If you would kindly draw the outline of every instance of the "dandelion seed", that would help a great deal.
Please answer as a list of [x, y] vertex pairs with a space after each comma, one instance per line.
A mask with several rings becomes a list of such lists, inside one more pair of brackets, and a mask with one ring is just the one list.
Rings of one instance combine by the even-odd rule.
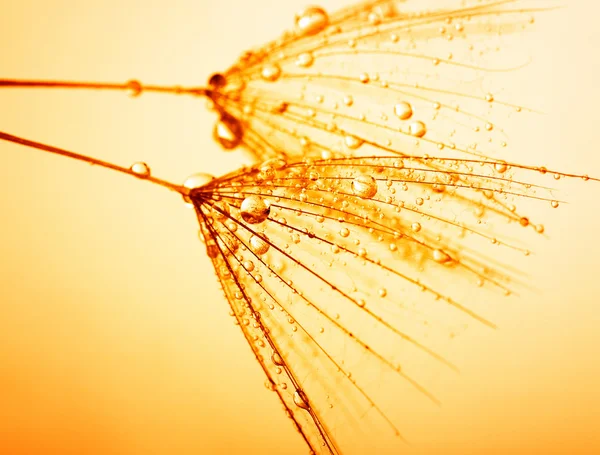
[[[519, 66], [487, 66], [492, 47], [466, 53], [451, 35], [466, 37], [471, 44], [512, 33], [529, 21], [515, 2], [483, 2], [423, 13], [415, 2], [365, 2], [333, 14], [314, 6], [297, 15], [291, 34], [245, 55], [227, 71], [210, 76], [207, 88], [156, 88], [133, 80], [114, 88], [126, 90], [133, 96], [159, 91], [209, 98], [218, 116], [213, 132], [214, 140], [228, 151], [242, 146], [262, 163], [216, 179], [206, 174], [195, 175], [179, 186], [154, 178], [144, 162], [117, 170], [178, 191], [197, 213], [202, 238], [236, 320], [267, 376], [266, 387], [276, 393], [308, 445], [317, 453], [344, 453], [351, 444], [336, 435], [341, 421], [369, 413], [394, 434], [400, 434], [396, 422], [388, 417], [383, 400], [377, 400], [368, 368], [350, 370], [354, 358], [362, 358], [367, 366], [392, 373], [398, 385], [435, 403], [437, 399], [419, 379], [419, 362], [425, 360], [455, 368], [442, 353], [444, 345], [428, 346], [428, 330], [411, 327], [406, 316], [453, 333], [444, 323], [446, 315], [456, 312], [466, 320], [490, 326], [494, 323], [448, 293], [445, 281], [486, 282], [486, 291], [508, 293], [518, 284], [511, 270], [492, 260], [478, 242], [484, 240], [510, 251], [527, 252], [509, 241], [515, 228], [543, 233], [544, 228], [519, 212], [508, 200], [550, 201], [551, 207], [559, 207], [542, 185], [526, 185], [536, 169], [489, 158], [499, 150], [480, 150], [491, 136], [479, 140], [474, 133], [494, 135], [502, 132], [500, 108], [522, 109], [466, 81]], [[359, 150], [367, 157], [342, 157], [342, 153]], [[434, 155], [441, 150], [456, 152], [451, 158]], [[329, 343], [319, 341], [318, 334], [332, 334]], [[368, 331], [363, 321], [379, 328], [376, 333]], [[405, 360], [397, 345], [411, 352]], [[368, 67], [364, 62], [367, 56], [375, 61]], [[405, 127], [401, 122], [418, 117]]]
[[[265, 185], [260, 177], [264, 163], [215, 179], [201, 173], [180, 186], [149, 176], [146, 180], [181, 194], [194, 206], [206, 247], [233, 313], [272, 384], [281, 376], [295, 387], [278, 395], [310, 446], [333, 454], [342, 442], [336, 440], [322, 416], [329, 405], [318, 398], [326, 395], [339, 406], [352, 401], [372, 410], [394, 435], [401, 432], [368, 389], [368, 374], [347, 370], [348, 356], [358, 355], [396, 376], [398, 384], [437, 404], [437, 399], [418, 377], [419, 371], [393, 347], [400, 343], [414, 354], [418, 363], [425, 361], [456, 368], [442, 353], [445, 346], [423, 344], [424, 334], [404, 322], [406, 315], [442, 326], [451, 313], [493, 328], [493, 322], [445, 292], [443, 282], [481, 280], [507, 295], [519, 284], [511, 281], [511, 273], [483, 254], [474, 253], [479, 239], [491, 239], [490, 234], [473, 224], [455, 221], [447, 215], [475, 203], [487, 208], [488, 221], [518, 219], [520, 227], [530, 226], [529, 219], [508, 210], [484, 194], [484, 190], [530, 200], [551, 201], [540, 194], [544, 187], [521, 182], [497, 177], [493, 165], [486, 167], [487, 161], [405, 156], [401, 169], [394, 165], [394, 157], [358, 157], [294, 162], [270, 169], [272, 183]], [[386, 201], [396, 185], [409, 184], [426, 192], [449, 161], [457, 174], [468, 172], [472, 185], [448, 184], [452, 191], [446, 191], [435, 212], [404, 208], [402, 217], [396, 217], [395, 206]], [[2, 133], [0, 138], [108, 168], [137, 177], [136, 171]], [[349, 339], [343, 351], [328, 349], [316, 339], [322, 328]], [[352, 229], [352, 237], [344, 227], [335, 244], [329, 235], [341, 216]], [[420, 305], [418, 314], [396, 303], [399, 295]], [[308, 359], [324, 373], [316, 377], [302, 375]], [[379, 179], [394, 182], [372, 192], [373, 178], [365, 175], [377, 175]], [[531, 177], [537, 169], [510, 163], [511, 168]], [[404, 260], [395, 259], [396, 250], [386, 247], [391, 243], [402, 245]], [[318, 168], [321, 177], [317, 183], [306, 177], [312, 167]], [[504, 241], [500, 246], [522, 254], [528, 251]], [[401, 318], [384, 317], [390, 306], [400, 312]], [[359, 195], [351, 191], [346, 182], [360, 182]], [[365, 329], [364, 320], [379, 326], [377, 333]], [[311, 196], [302, 202], [297, 182], [303, 182], [301, 190]], [[372, 285], [385, 280], [389, 285], [384, 289]], [[347, 380], [340, 384], [335, 374], [342, 373]], [[291, 234], [302, 241], [288, 242]], [[337, 251], [333, 257], [328, 254], [334, 246]], [[301, 212], [302, 218], [286, 216]], [[274, 217], [273, 210], [286, 217]], [[370, 189], [365, 199], [363, 188]]]

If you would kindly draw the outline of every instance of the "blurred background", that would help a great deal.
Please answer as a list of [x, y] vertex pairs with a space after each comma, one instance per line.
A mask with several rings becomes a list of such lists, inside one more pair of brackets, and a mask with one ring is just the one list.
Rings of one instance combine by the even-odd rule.
[[[0, 452], [7, 454], [134, 454], [308, 453], [272, 392], [265, 390], [263, 374], [231, 317], [197, 233], [197, 220], [178, 196], [138, 180], [3, 142], [0, 146], [0, 258]], [[600, 453], [600, 361], [600, 298], [598, 226], [600, 183], [561, 180], [561, 199], [571, 201], [555, 210], [544, 204], [530, 216], [546, 226], [546, 236], [533, 241], [533, 253], [517, 265], [527, 272], [531, 290], [518, 297], [490, 300], [499, 329], [458, 347], [461, 375], [446, 374], [440, 380], [441, 409], [408, 409], [413, 446], [402, 447], [404, 453], [452, 454], [487, 453]], [[147, 83], [201, 85], [211, 73], [227, 68], [246, 47], [268, 41], [293, 24], [294, 13], [306, 5], [304, 1], [275, 2], [266, 0], [174, 1], [133, 0], [6, 2], [0, 20], [0, 77], [108, 81], [120, 82], [135, 78]], [[139, 160], [149, 163], [155, 176], [178, 182], [198, 170], [218, 175], [239, 167], [245, 159], [240, 152], [224, 153], [210, 139], [215, 117], [200, 99], [149, 94], [133, 99], [123, 93], [9, 89], [0, 91], [0, 130], [126, 165]], [[512, 158], [523, 163], [600, 176], [597, 130], [600, 74], [598, 8], [593, 2], [578, 0], [558, 11], [538, 16], [534, 33], [527, 38], [534, 61], [519, 73], [518, 99], [545, 112], [511, 128]], [[330, 10], [348, 3], [338, 0], [321, 4]], [[390, 390], [390, 400], [403, 401]]]

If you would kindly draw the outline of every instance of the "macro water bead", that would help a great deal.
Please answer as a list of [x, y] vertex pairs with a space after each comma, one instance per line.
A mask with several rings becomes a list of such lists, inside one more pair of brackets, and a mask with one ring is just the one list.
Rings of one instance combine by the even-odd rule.
[[372, 198], [377, 192], [377, 181], [373, 177], [366, 175], [361, 175], [353, 179], [352, 184], [352, 190], [354, 194], [360, 197], [365, 198]]
[[242, 202], [240, 208], [240, 213], [243, 220], [250, 224], [256, 224], [264, 222], [268, 217], [270, 213], [270, 203], [258, 195], [252, 195], [245, 198]]
[[298, 34], [307, 36], [316, 34], [323, 30], [329, 24], [329, 18], [327, 13], [324, 9], [314, 6], [306, 9], [301, 13], [297, 15], [295, 21], [296, 29]]

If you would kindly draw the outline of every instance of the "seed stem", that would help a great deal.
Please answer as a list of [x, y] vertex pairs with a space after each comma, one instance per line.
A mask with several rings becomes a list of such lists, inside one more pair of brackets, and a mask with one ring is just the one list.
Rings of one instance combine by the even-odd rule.
[[93, 165], [98, 166], [145, 180], [183, 195], [188, 193], [189, 190], [179, 185], [151, 176], [142, 178], [129, 168], [120, 166], [112, 163], [49, 145], [1, 132], [0, 133], [0, 140], [4, 140], [10, 142], [22, 145], [69, 158], [84, 162]]
[[207, 96], [207, 89], [200, 87], [164, 86], [158, 85], [145, 85], [135, 80], [133, 80], [123, 83], [78, 82], [72, 81], [31, 80], [10, 79], [0, 79], [0, 87], [23, 88], [57, 88], [80, 89], [89, 89], [127, 91], [133, 92], [133, 97], [145, 92], [183, 94], [195, 96]]

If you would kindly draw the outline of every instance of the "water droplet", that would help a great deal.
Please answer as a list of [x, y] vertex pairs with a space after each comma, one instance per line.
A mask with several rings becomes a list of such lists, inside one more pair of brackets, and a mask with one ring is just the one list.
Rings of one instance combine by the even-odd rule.
[[551, 207], [553, 208], [557, 208], [559, 206], [559, 202], [555, 200], [551, 201]]
[[240, 208], [240, 213], [243, 220], [250, 224], [255, 224], [263, 222], [268, 218], [270, 211], [270, 203], [257, 195], [252, 195], [245, 198], [242, 202]]
[[352, 182], [352, 190], [354, 194], [363, 198], [370, 198], [374, 196], [377, 192], [377, 184], [376, 180], [372, 177], [367, 175], [362, 175], [355, 178]]
[[131, 80], [126, 83], [127, 88], [130, 92], [130, 96], [132, 97], [136, 97], [140, 96], [143, 90], [142, 84], [137, 80]]
[[243, 265], [246, 270], [250, 272], [254, 270], [255, 266], [253, 262], [249, 260], [247, 260], [243, 262]]
[[216, 88], [215, 89], [223, 87], [227, 84], [227, 80], [226, 80], [225, 76], [220, 73], [215, 73], [210, 76], [210, 77], [208, 81], [208, 85], [212, 88]]
[[352, 105], [354, 101], [352, 96], [350, 95], [345, 95], [343, 99], [344, 104], [349, 107], [352, 106]]
[[235, 118], [225, 113], [215, 125], [213, 132], [213, 137], [225, 150], [229, 150], [233, 149], [239, 145], [243, 136], [243, 129], [241, 123]]
[[277, 80], [281, 75], [281, 68], [276, 64], [266, 64], [261, 70], [261, 75], [262, 79], [269, 82], [273, 82]]
[[411, 228], [414, 232], [418, 232], [420, 231], [422, 227], [420, 223], [416, 222], [414, 223], [412, 223]]
[[346, 146], [350, 149], [354, 150], [359, 148], [364, 142], [362, 139], [355, 136], [350, 135], [346, 135], [344, 138], [344, 142]]
[[295, 19], [295, 23], [298, 34], [303, 35], [313, 35], [323, 30], [328, 24], [329, 20], [328, 15], [325, 10], [319, 7], [314, 6], [306, 9], [300, 14], [297, 15]]
[[494, 166], [495, 170], [499, 173], [503, 173], [507, 171], [508, 167], [508, 165], [504, 162], [498, 162], [494, 164]]
[[359, 77], [360, 82], [367, 84], [370, 80], [369, 74], [365, 72], [364, 72], [360, 74]]
[[259, 255], [266, 254], [270, 247], [270, 244], [268, 243], [268, 239], [265, 234], [261, 234], [262, 238], [255, 235], [252, 235], [249, 240], [250, 247], [255, 254]]
[[278, 366], [284, 366], [284, 362], [282, 358], [278, 352], [273, 352], [271, 359], [274, 364]]
[[410, 134], [416, 137], [423, 137], [427, 131], [426, 126], [423, 122], [419, 121], [414, 121], [416, 122], [412, 122], [409, 126], [409, 130]]
[[450, 262], [452, 260], [450, 256], [444, 251], [440, 249], [435, 249], [433, 252], [433, 257], [434, 261], [438, 263], [443, 264]]
[[519, 222], [523, 227], [527, 227], [530, 223], [529, 219], [527, 217], [524, 217], [520, 218]]
[[378, 291], [379, 296], [382, 297], [382, 298], [387, 296], [387, 290], [384, 288], [380, 288]]
[[394, 112], [397, 117], [402, 120], [406, 120], [410, 118], [413, 114], [412, 106], [409, 103], [405, 102], [399, 102], [401, 103], [397, 103], [394, 107]]
[[304, 52], [306, 53], [302, 53], [297, 57], [296, 62], [295, 62], [297, 66], [305, 68], [311, 67], [314, 62], [314, 58], [312, 54], [308, 52]]
[[310, 406], [308, 402], [308, 399], [303, 391], [299, 389], [297, 389], [294, 394], [293, 399], [294, 403], [299, 407], [303, 409], [308, 410], [310, 409]]
[[350, 233], [348, 229], [346, 228], [342, 228], [339, 233], [343, 238], [348, 237]]
[[144, 162], [136, 162], [131, 165], [130, 169], [137, 177], [142, 178], [146, 178], [150, 177], [151, 173], [151, 170], [149, 166]]
[[[184, 182], [182, 186], [189, 190], [188, 193], [192, 190], [200, 188], [211, 182], [214, 178], [212, 175], [204, 173], [195, 173], [188, 177]], [[188, 195], [184, 193], [183, 197], [184, 201], [189, 204], [191, 201]]]

